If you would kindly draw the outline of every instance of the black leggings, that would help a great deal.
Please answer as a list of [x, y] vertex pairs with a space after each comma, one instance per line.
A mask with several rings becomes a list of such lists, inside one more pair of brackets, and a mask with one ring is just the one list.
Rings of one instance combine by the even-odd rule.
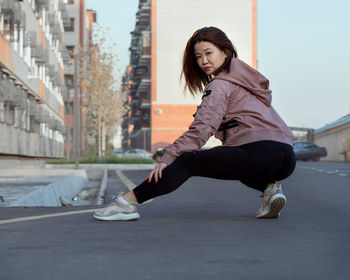
[[150, 183], [146, 180], [136, 187], [133, 191], [137, 199], [140, 204], [152, 198], [172, 192], [176, 189], [192, 176], [198, 176], [228, 180], [238, 180], [247, 186], [263, 192], [267, 185], [286, 178], [291, 175], [295, 168], [295, 155], [291, 146], [283, 143], [272, 141], [260, 141], [234, 147], [232, 146], [220, 146], [206, 150], [187, 152], [178, 157], [173, 163], [165, 168], [162, 173], [162, 178], [155, 184], [154, 177]]

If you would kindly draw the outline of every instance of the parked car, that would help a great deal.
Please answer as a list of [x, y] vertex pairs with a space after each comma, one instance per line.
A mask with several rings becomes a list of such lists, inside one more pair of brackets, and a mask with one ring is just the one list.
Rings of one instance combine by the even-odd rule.
[[312, 142], [297, 142], [293, 143], [293, 149], [295, 153], [296, 157], [297, 160], [301, 160], [305, 161], [310, 160], [317, 161], [322, 157], [326, 157], [327, 155], [327, 151], [325, 147], [320, 147], [318, 146]]
[[123, 156], [123, 150], [119, 149], [115, 149], [117, 150], [113, 150], [113, 153], [117, 154], [121, 159]]
[[165, 152], [165, 149], [163, 148], [158, 148], [154, 154], [153, 155], [153, 160], [157, 162], [158, 163], [159, 163]]
[[141, 149], [130, 149], [123, 153], [123, 158], [139, 158], [152, 159], [152, 154], [149, 152], [145, 150]]

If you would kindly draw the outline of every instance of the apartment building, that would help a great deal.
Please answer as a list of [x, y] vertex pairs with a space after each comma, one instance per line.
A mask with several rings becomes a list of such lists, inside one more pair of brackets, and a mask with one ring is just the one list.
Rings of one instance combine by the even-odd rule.
[[67, 14], [66, 5], [62, 0], [0, 0], [0, 155], [4, 157], [53, 158], [63, 157], [63, 147], [65, 130], [64, 123], [64, 102], [62, 96], [65, 91], [64, 82], [64, 64], [69, 62], [70, 58], [64, 46], [64, 27], [70, 24]]
[[132, 147], [142, 148], [147, 150], [151, 150], [151, 141], [150, 118], [151, 105], [150, 101], [151, 95], [151, 26], [150, 22], [151, 10], [151, 0], [140, 0], [136, 17], [135, 29], [131, 33], [132, 36], [130, 49], [130, 64], [123, 78], [123, 88], [127, 90], [129, 95], [127, 107], [128, 111], [122, 123], [122, 130], [123, 140], [122, 144], [123, 148]]
[[[182, 56], [187, 41], [196, 30], [205, 26], [215, 26], [221, 29], [226, 33], [238, 50], [239, 58], [257, 69], [257, 5], [256, 0], [222, 0], [218, 2], [207, 0], [179, 0], [175, 2], [170, 0], [140, 0], [136, 20], [135, 29], [132, 33], [132, 39], [130, 49], [130, 67], [124, 76], [123, 85], [127, 87], [129, 93], [128, 110], [123, 123], [123, 148], [130, 146], [154, 151], [158, 148], [164, 147], [171, 143], [185, 131], [193, 120], [192, 116], [200, 102], [201, 97], [193, 98], [188, 92], [184, 92], [184, 84], [180, 80]], [[211, 139], [207, 145], [211, 146], [215, 145], [215, 139]]]
[[[64, 122], [67, 128], [64, 147], [64, 155], [69, 158], [74, 155], [73, 135], [74, 123], [73, 107], [74, 103], [74, 57], [76, 53], [88, 48], [89, 42], [89, 35], [91, 38], [91, 31], [93, 22], [96, 22], [96, 12], [92, 10], [86, 10], [85, 5], [85, 0], [66, 0], [67, 15], [69, 24], [66, 25], [64, 30], [65, 32], [64, 44], [72, 59], [69, 63], [65, 64], [64, 72], [65, 84], [67, 91], [64, 95]], [[78, 104], [80, 117], [79, 119], [80, 127], [79, 131], [80, 155], [84, 157], [85, 149], [85, 139], [86, 119], [86, 115], [83, 109], [84, 102], [84, 95], [83, 88], [79, 86], [78, 95]]]

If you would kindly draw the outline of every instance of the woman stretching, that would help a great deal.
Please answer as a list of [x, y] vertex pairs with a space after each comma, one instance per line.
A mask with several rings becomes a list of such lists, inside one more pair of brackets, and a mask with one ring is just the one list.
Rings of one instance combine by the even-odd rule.
[[[281, 210], [286, 203], [286, 198], [282, 191], [281, 186], [275, 182], [286, 179], [295, 169], [295, 157], [292, 146], [293, 136], [290, 130], [271, 105], [271, 90], [269, 90], [269, 81], [260, 73], [242, 61], [238, 59], [236, 49], [223, 31], [215, 27], [206, 27], [196, 31], [188, 41], [184, 52], [182, 73], [185, 79], [186, 86], [193, 95], [203, 92], [202, 101], [194, 115], [195, 119], [187, 131], [172, 144], [167, 147], [161, 160], [150, 174], [148, 178], [129, 193], [120, 193], [110, 204], [94, 213], [95, 218], [101, 220], [134, 220], [140, 217], [135, 207], [152, 198], [170, 193], [179, 187], [192, 176], [198, 176], [228, 180], [238, 180], [247, 186], [262, 192], [262, 203], [256, 214], [256, 218], [278, 218]], [[212, 135], [221, 140], [223, 145], [205, 151], [200, 149]]]

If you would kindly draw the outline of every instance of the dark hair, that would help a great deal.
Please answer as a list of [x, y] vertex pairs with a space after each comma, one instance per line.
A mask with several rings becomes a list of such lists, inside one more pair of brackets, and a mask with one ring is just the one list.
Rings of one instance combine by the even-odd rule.
[[208, 84], [211, 78], [205, 74], [199, 66], [196, 58], [194, 52], [194, 48], [195, 44], [203, 41], [212, 43], [221, 50], [225, 52], [227, 56], [222, 66], [214, 73], [215, 75], [219, 73], [223, 70], [229, 72], [232, 57], [237, 57], [237, 52], [235, 48], [224, 32], [219, 29], [215, 27], [204, 27], [194, 32], [192, 36], [188, 41], [184, 53], [183, 60], [183, 64], [181, 76], [185, 76], [185, 90], [187, 87], [193, 96], [197, 92], [201, 92], [204, 86]]

